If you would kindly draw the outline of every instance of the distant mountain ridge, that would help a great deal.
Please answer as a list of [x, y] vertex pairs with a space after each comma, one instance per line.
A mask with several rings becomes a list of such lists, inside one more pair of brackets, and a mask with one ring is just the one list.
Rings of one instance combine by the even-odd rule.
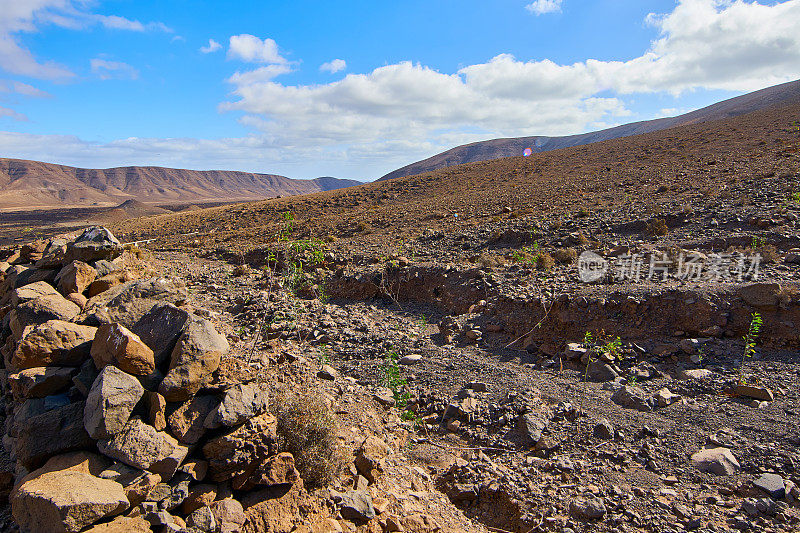
[[359, 185], [358, 181], [328, 177], [306, 180], [293, 179], [278, 175], [218, 170], [202, 171], [149, 166], [136, 166], [101, 169], [87, 169], [34, 161], [0, 158], [0, 209], [30, 208], [56, 208], [80, 206], [116, 206], [128, 200], [154, 205], [164, 204], [259, 200], [271, 197], [312, 193]]
[[460, 164], [522, 155], [524, 149], [529, 148], [536, 153], [662, 130], [676, 126], [729, 118], [759, 110], [771, 106], [800, 102], [800, 79], [767, 88], [723, 101], [679, 116], [632, 123], [594, 132], [560, 137], [537, 136], [495, 139], [462, 145], [417, 162], [404, 166], [381, 177], [377, 181], [418, 174]]

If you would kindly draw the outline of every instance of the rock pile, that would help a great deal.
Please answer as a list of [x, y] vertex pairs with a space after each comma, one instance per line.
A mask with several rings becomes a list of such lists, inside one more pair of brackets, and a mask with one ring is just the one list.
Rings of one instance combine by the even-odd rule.
[[5, 276], [0, 284], [3, 368], [0, 383], [6, 398], [0, 482], [11, 503], [13, 517], [22, 531], [75, 532], [91, 527], [90, 531], [179, 531], [235, 533], [246, 521], [242, 504], [232, 497], [235, 491], [303, 485], [290, 454], [276, 452], [276, 418], [268, 412], [267, 392], [255, 383], [239, 383], [224, 389], [212, 381], [229, 344], [209, 320], [195, 315], [184, 305], [187, 293], [182, 281], [160, 278], [138, 279], [140, 274], [126, 267], [125, 249], [107, 229], [94, 226], [73, 240], [57, 239], [24, 247], [0, 266]]

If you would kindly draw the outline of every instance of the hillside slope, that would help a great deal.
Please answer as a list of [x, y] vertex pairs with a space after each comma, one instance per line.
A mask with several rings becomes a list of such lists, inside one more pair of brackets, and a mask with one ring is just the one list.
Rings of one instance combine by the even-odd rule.
[[767, 88], [717, 103], [679, 116], [632, 123], [590, 133], [559, 137], [539, 136], [497, 139], [477, 142], [456, 147], [426, 159], [408, 165], [384, 175], [378, 181], [417, 174], [460, 164], [521, 155], [525, 148], [531, 148], [533, 152], [542, 152], [657, 131], [682, 125], [699, 123], [728, 118], [748, 113], [773, 106], [800, 102], [800, 80]]
[[40, 208], [82, 206], [115, 206], [127, 200], [134, 200], [150, 204], [159, 204], [180, 202], [235, 201], [252, 200], [324, 191], [357, 185], [361, 182], [327, 177], [310, 180], [297, 180], [278, 175], [216, 170], [202, 171], [156, 167], [123, 167], [104, 169], [85, 169], [41, 162], [13, 159], [0, 159], [0, 209], [19, 208]]

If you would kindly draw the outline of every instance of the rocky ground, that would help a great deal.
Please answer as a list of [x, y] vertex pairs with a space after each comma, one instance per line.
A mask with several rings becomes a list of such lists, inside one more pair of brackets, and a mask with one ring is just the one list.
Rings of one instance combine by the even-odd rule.
[[[6, 423], [4, 479], [10, 503], [6, 527], [32, 531], [382, 531], [558, 531], [800, 531], [800, 416], [800, 290], [800, 137], [792, 125], [798, 106], [583, 147], [466, 166], [336, 192], [124, 222], [111, 228], [129, 244], [124, 251], [102, 230], [5, 250], [2, 287]], [[607, 273], [588, 283], [581, 279], [580, 259], [590, 252]]]

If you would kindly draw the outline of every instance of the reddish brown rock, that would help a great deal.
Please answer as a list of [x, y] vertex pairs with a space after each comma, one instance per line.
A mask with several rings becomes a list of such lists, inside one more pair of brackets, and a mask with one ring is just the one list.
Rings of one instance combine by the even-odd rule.
[[169, 415], [168, 420], [170, 431], [181, 442], [187, 444], [195, 444], [206, 431], [203, 425], [206, 418], [219, 402], [214, 396], [205, 395], [203, 396], [197, 396], [181, 405]]
[[102, 479], [89, 474], [73, 470], [60, 470], [42, 474], [21, 484], [10, 497], [14, 519], [23, 530], [49, 532], [47, 533], [77, 532], [105, 517], [120, 513], [126, 509], [129, 504], [121, 485], [113, 481]]
[[142, 342], [139, 337], [120, 324], [106, 324], [99, 327], [91, 347], [91, 355], [97, 368], [101, 369], [107, 365], [111, 364], [130, 374], [144, 376], [155, 372], [155, 364], [153, 351]]
[[58, 320], [51, 320], [33, 327], [18, 344], [12, 360], [12, 365], [19, 369], [24, 369], [45, 366], [80, 366], [89, 356], [92, 343], [96, 332], [96, 328]]
[[73, 261], [62, 268], [56, 276], [56, 281], [57, 287], [62, 294], [67, 295], [74, 293], [82, 294], [95, 279], [97, 275], [97, 271], [89, 265], [80, 261]]

